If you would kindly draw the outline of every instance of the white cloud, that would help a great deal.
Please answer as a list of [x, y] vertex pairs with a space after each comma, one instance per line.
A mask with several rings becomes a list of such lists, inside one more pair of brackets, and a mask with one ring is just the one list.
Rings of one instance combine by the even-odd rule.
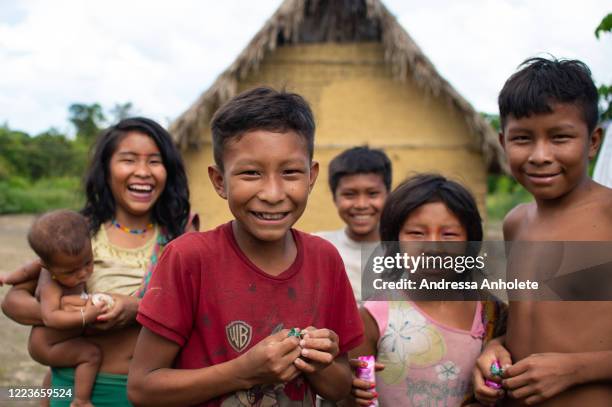
[[19, 22], [0, 13], [0, 50], [0, 121], [8, 121], [11, 126], [36, 133], [53, 126], [65, 129], [68, 105], [74, 102], [99, 103], [110, 108], [114, 103], [131, 101], [141, 113], [155, 118], [165, 124], [188, 106], [235, 57], [278, 5], [278, 1], [261, 2], [233, 1], [226, 4], [184, 0], [161, 3], [142, 1], [107, 1], [99, 7], [92, 7], [93, 3], [68, 0], [47, 1], [27, 0], [20, 3], [23, 18]]
[[493, 0], [452, 2], [436, 0], [410, 5], [398, 0], [388, 1], [388, 6], [395, 13], [399, 20], [434, 63], [441, 74], [479, 110], [495, 112], [497, 94], [506, 80], [524, 59], [549, 53], [557, 57], [576, 58], [586, 62], [591, 68], [596, 82], [612, 83], [612, 35], [597, 41], [594, 35], [594, 28], [609, 11], [609, 2], [602, 0], [582, 0], [579, 7], [575, 1], [562, 0], [554, 2], [539, 0], [529, 1]]
[[[13, 127], [36, 133], [53, 126], [67, 129], [67, 108], [72, 102], [99, 103], [105, 106], [131, 101], [141, 114], [151, 116], [164, 124], [187, 108], [233, 60], [279, 5], [281, 0], [250, 1], [244, 0], [211, 1], [179, 0], [160, 2], [108, 0], [102, 4], [72, 0], [23, 0], [5, 7], [6, 0], [0, 0], [0, 122], [7, 121]], [[388, 0], [386, 4], [434, 63], [440, 72], [479, 110], [494, 111], [497, 93], [504, 81], [524, 58], [546, 51], [558, 56], [582, 59], [590, 65], [598, 82], [612, 82], [612, 35], [606, 35], [598, 42], [593, 35], [594, 28], [610, 9], [605, 0], [582, 0], [579, 7], [572, 1], [535, 1], [486, 0], [407, 2], [403, 0]]]

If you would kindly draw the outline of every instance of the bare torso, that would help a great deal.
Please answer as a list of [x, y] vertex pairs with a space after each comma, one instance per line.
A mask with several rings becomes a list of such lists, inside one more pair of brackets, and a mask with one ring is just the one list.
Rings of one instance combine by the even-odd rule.
[[[506, 342], [506, 346], [511, 354], [514, 363], [532, 354], [549, 352], [572, 353], [612, 350], [612, 301], [583, 301], [577, 302], [564, 301], [512, 301], [510, 305]], [[578, 205], [542, 216], [537, 211], [536, 204], [524, 205], [517, 209], [513, 216], [505, 226], [506, 239], [520, 241], [612, 241], [612, 193], [606, 189], [597, 189], [588, 200]], [[587, 384], [574, 387], [540, 405], [557, 407], [582, 405], [595, 406], [610, 406], [612, 398], [612, 384], [608, 382]], [[506, 399], [506, 405], [520, 405], [517, 401]]]
[[106, 373], [127, 375], [138, 335], [140, 330], [140, 325], [137, 324], [132, 326], [117, 330], [86, 337], [89, 341], [98, 345], [103, 353], [103, 358], [100, 371]]
[[[124, 328], [114, 329], [104, 332], [97, 332], [87, 336], [88, 340], [98, 345], [102, 351], [103, 357], [100, 371], [106, 373], [127, 375], [138, 335], [140, 330], [140, 325], [136, 323], [132, 325]], [[107, 237], [110, 243], [116, 247], [124, 249], [137, 249], [143, 246], [150, 239], [155, 239], [155, 229], [149, 230], [143, 234], [139, 235], [128, 234], [110, 225], [103, 225], [106, 231]]]

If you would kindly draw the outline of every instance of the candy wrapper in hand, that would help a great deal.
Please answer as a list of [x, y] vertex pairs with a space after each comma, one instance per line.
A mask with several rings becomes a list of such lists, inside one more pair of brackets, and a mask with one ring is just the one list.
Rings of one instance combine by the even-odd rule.
[[486, 380], [485, 381], [485, 385], [489, 387], [490, 388], [498, 390], [502, 388], [502, 385], [498, 383], [488, 379]]
[[[367, 364], [367, 367], [360, 367], [356, 369], [357, 378], [368, 381], [374, 383], [376, 382], [375, 375], [375, 357], [371, 355], [369, 356], [359, 356], [358, 360]], [[378, 407], [379, 405], [377, 399], [373, 399], [371, 405]], [[369, 390], [374, 392], [375, 387]]]
[[[491, 364], [490, 369], [491, 374], [495, 376], [502, 377], [503, 375], [503, 369], [500, 364], [497, 360]], [[484, 384], [490, 388], [498, 390], [502, 388], [502, 385], [494, 381], [487, 379]]]
[[113, 308], [114, 304], [114, 299], [110, 295], [103, 293], [96, 293], [91, 296], [92, 298], [92, 303], [97, 306], [97, 305], [102, 304], [106, 304], [107, 308], [109, 309]]

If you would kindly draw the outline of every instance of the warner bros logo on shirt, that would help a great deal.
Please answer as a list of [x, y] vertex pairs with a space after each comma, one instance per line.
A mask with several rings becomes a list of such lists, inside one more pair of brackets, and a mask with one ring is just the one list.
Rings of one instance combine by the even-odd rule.
[[250, 344], [252, 337], [252, 327], [244, 321], [233, 321], [225, 327], [226, 331], [226, 335], [229, 343], [236, 352], [241, 352]]

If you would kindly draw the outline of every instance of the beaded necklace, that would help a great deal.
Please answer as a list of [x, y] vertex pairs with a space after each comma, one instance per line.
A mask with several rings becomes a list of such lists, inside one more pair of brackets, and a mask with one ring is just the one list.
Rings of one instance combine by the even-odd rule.
[[149, 223], [145, 228], [141, 229], [131, 229], [121, 225], [114, 218], [111, 222], [114, 226], [124, 232], [138, 235], [143, 234], [150, 230], [154, 227], [153, 223]]

